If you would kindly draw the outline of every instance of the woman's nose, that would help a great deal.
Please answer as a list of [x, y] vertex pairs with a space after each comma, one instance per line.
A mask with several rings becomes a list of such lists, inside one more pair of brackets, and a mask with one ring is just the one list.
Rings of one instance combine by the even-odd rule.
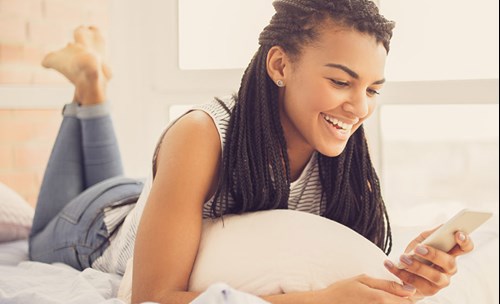
[[368, 97], [365, 92], [364, 94], [352, 94], [349, 99], [349, 100], [345, 102], [342, 109], [348, 112], [351, 113], [358, 118], [364, 118], [370, 114], [369, 103], [369, 97]]

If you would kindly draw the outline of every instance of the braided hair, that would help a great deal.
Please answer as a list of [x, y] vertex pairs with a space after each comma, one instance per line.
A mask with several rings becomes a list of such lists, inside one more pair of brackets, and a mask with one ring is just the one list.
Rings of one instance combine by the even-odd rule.
[[[287, 209], [290, 190], [290, 168], [284, 131], [279, 120], [278, 89], [267, 73], [266, 62], [268, 52], [274, 46], [281, 46], [292, 59], [300, 56], [301, 48], [315, 41], [319, 34], [319, 27], [329, 20], [340, 26], [351, 28], [375, 37], [378, 43], [382, 43], [388, 53], [394, 24], [381, 16], [375, 4], [368, 0], [277, 0], [273, 2], [276, 12], [269, 24], [262, 32], [259, 39], [260, 47], [244, 73], [238, 94], [232, 97], [236, 100], [230, 119], [222, 156], [222, 166], [218, 189], [215, 194], [212, 206], [212, 217], [218, 217], [228, 214], [238, 214], [246, 212], [276, 209]], [[320, 179], [323, 193], [321, 203], [322, 216], [348, 226], [370, 240], [387, 253], [391, 251], [392, 239], [388, 216], [381, 194], [379, 181], [370, 158], [362, 125], [353, 135], [341, 155], [337, 157], [328, 157], [320, 154], [318, 159]], [[235, 203], [229, 204], [229, 194]]]

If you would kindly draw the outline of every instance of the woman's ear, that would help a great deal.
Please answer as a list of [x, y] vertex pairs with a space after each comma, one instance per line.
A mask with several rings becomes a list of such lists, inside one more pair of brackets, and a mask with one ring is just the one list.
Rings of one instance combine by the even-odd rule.
[[266, 65], [268, 74], [273, 81], [279, 86], [283, 86], [286, 82], [286, 75], [285, 71], [288, 64], [288, 58], [286, 54], [282, 48], [278, 46], [273, 46], [269, 51], [267, 55], [267, 60]]

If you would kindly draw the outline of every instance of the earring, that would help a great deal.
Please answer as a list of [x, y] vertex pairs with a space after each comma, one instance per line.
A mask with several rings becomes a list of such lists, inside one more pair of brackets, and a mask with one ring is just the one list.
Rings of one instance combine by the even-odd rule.
[[286, 85], [284, 84], [283, 80], [277, 80], [276, 82], [277, 86], [282, 88], [283, 87]]

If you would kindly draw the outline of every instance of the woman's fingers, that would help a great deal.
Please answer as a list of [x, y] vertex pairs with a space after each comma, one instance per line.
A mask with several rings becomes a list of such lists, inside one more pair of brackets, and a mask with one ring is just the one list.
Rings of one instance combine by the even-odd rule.
[[[454, 275], [457, 271], [456, 257], [468, 253], [472, 251], [474, 247], [472, 240], [465, 234], [461, 232], [457, 232], [455, 236], [457, 242], [457, 246], [447, 253], [426, 245], [417, 245], [414, 250], [414, 253], [417, 258], [407, 255], [402, 255], [400, 261], [406, 266], [405, 268], [411, 272], [422, 275], [438, 285], [442, 282], [434, 277], [438, 275], [433, 274], [434, 270], [440, 271], [448, 275]], [[432, 267], [425, 264], [432, 264]], [[412, 263], [417, 259], [416, 263]]]
[[470, 252], [474, 249], [474, 244], [471, 238], [466, 234], [462, 232], [459, 231], [455, 233], [455, 238], [457, 242], [457, 246], [454, 247], [449, 253], [449, 254], [454, 256], [458, 256], [466, 254]]
[[419, 236], [410, 242], [405, 251], [406, 254], [412, 250], [426, 239], [435, 231], [443, 225], [441, 225], [431, 230], [426, 231], [422, 232]]
[[399, 259], [404, 266], [404, 270], [417, 276], [420, 277], [441, 288], [448, 286], [450, 282], [450, 276], [456, 274], [456, 266], [451, 266], [450, 264], [451, 269], [445, 269], [440, 266], [433, 265], [431, 266], [419, 261], [413, 257], [403, 256]]
[[358, 281], [369, 287], [373, 289], [377, 289], [391, 294], [400, 297], [410, 297], [414, 295], [416, 291], [416, 288], [410, 285], [402, 285], [398, 283], [393, 281], [377, 279], [364, 275], [358, 277]]
[[411, 272], [409, 268], [403, 269], [396, 267], [391, 261], [386, 261], [385, 265], [388, 270], [402, 280], [404, 283], [416, 287], [418, 295], [428, 296], [436, 294], [440, 290], [449, 284], [449, 279], [441, 278], [442, 273], [441, 273], [435, 269], [433, 270], [438, 272], [436, 273], [426, 275], [433, 278], [433, 280], [438, 281], [442, 284], [442, 287], [437, 285], [426, 278], [418, 274]]
[[457, 271], [456, 258], [452, 255], [439, 250], [429, 246], [422, 245], [418, 245], [415, 249], [415, 255], [420, 258], [425, 260], [438, 267], [431, 267], [421, 262], [418, 261], [412, 264], [410, 268], [412, 272], [414, 271], [418, 274], [420, 270], [423, 272], [428, 269], [441, 270], [447, 274], [454, 275]]
[[417, 287], [417, 294], [426, 296], [433, 295], [450, 284], [451, 277], [457, 273], [456, 257], [470, 252], [474, 249], [474, 244], [468, 235], [459, 231], [455, 233], [455, 237], [457, 244], [454, 248], [447, 253], [422, 244], [433, 232], [440, 227], [422, 233], [410, 243], [405, 252], [400, 258], [400, 263], [397, 268], [391, 261], [386, 261], [385, 265], [388, 270], [399, 278], [406, 284]]
[[400, 257], [401, 270], [396, 267], [387, 267], [390, 271], [406, 283], [416, 287], [421, 294], [428, 295], [433, 295], [445, 287], [449, 286], [451, 277], [457, 272], [456, 260], [454, 256], [428, 246], [418, 245], [414, 251], [416, 256], [406, 255]]

